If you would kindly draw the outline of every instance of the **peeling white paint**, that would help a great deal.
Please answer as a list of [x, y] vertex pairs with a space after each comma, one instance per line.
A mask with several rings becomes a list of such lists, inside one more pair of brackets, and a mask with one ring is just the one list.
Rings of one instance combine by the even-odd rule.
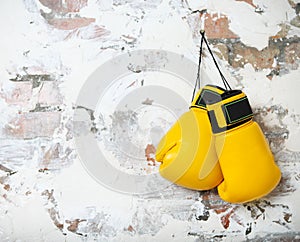
[[274, 77], [272, 81], [272, 92], [274, 99], [274, 103], [279, 103], [286, 107], [287, 108], [289, 108], [290, 112], [296, 114], [300, 114], [299, 99], [299, 95], [298, 91], [300, 87], [300, 84], [298, 80], [299, 78], [300, 72], [299, 70], [295, 70], [279, 78], [278, 77]]
[[238, 72], [239, 74], [243, 79], [242, 83], [244, 92], [246, 93], [250, 101], [251, 105], [255, 107], [258, 106], [271, 106], [273, 97], [271, 89], [271, 82], [266, 76], [269, 72], [269, 70], [263, 70], [259, 72], [255, 71], [251, 64], [246, 64], [243, 69], [242, 69]]
[[[287, 233], [300, 232], [299, 189], [300, 172], [297, 158], [279, 162], [286, 179], [290, 178], [290, 185], [295, 191], [264, 198], [269, 202], [283, 206], [273, 207], [260, 202], [266, 211], [255, 222], [247, 206], [237, 205], [230, 205], [229, 209], [218, 214], [212, 208], [207, 222], [196, 220], [195, 216], [205, 211], [203, 194], [174, 186], [169, 187], [157, 194], [141, 197], [123, 194], [110, 190], [98, 183], [89, 175], [75, 155], [66, 155], [69, 149], [74, 152], [70, 124], [70, 120], [78, 94], [87, 78], [95, 69], [106, 61], [127, 51], [153, 48], [171, 51], [180, 54], [197, 62], [199, 41], [193, 38], [193, 29], [183, 20], [190, 12], [187, 5], [193, 10], [207, 9], [209, 13], [216, 13], [220, 16], [227, 15], [230, 29], [236, 34], [245, 45], [254, 47], [260, 50], [267, 46], [269, 38], [280, 30], [279, 24], [287, 23], [296, 16], [288, 1], [252, 1], [265, 11], [260, 14], [255, 12], [255, 7], [240, 1], [196, 1], [180, 2], [155, 0], [139, 3], [132, 1], [89, 1], [87, 6], [80, 10], [79, 16], [95, 18], [95, 23], [72, 34], [66, 39], [70, 32], [56, 29], [48, 24], [40, 14], [40, 8], [49, 13], [51, 11], [37, 1], [6, 1], [1, 3], [0, 23], [3, 34], [0, 40], [1, 55], [0, 62], [0, 125], [2, 129], [0, 135], [0, 164], [18, 173], [8, 176], [6, 171], [1, 170], [0, 203], [0, 241], [20, 240], [29, 241], [80, 241], [96, 239], [103, 241], [194, 241], [198, 239], [213, 238], [214, 234], [225, 235], [224, 241], [254, 239], [258, 236], [269, 236], [275, 233]], [[296, 157], [300, 150], [299, 101], [299, 70], [290, 70], [270, 80], [266, 77], [272, 70], [268, 69], [257, 71], [248, 63], [244, 68], [234, 69], [224, 61], [218, 61], [231, 86], [243, 89], [248, 96], [254, 108], [282, 107], [288, 111], [285, 117], [281, 118], [274, 112], [265, 116], [264, 121], [270, 129], [274, 127], [287, 128], [289, 134], [283, 145], [283, 151], [290, 152]], [[51, 74], [59, 84], [59, 90], [64, 98], [62, 108], [62, 125], [55, 130], [54, 137], [40, 137], [30, 140], [7, 138], [3, 128], [7, 125], [17, 129], [17, 124], [8, 122], [20, 112], [26, 112], [35, 107], [39, 89], [34, 90], [28, 103], [21, 105], [8, 105], [1, 94], [10, 95], [14, 88], [9, 79], [25, 73], [32, 74]], [[110, 96], [126, 94], [136, 91], [138, 86], [134, 86], [126, 93], [123, 89], [137, 79], [139, 83], [143, 79], [148, 86], [152, 86], [162, 79], [166, 81], [162, 86], [170, 88], [189, 103], [191, 87], [178, 79], [174, 86], [175, 74], [153, 73], [132, 74], [118, 91], [109, 91], [99, 107], [111, 105], [109, 110], [96, 110], [96, 122], [101, 112], [114, 110], [122, 99], [116, 99], [116, 106], [112, 106]], [[174, 115], [157, 110], [153, 101], [153, 106], [146, 112], [140, 112], [137, 136], [134, 141], [141, 149], [149, 142], [157, 143], [151, 135], [151, 128], [159, 126], [165, 131], [174, 120]], [[202, 72], [203, 83], [222, 84], [212, 60], [205, 56]], [[58, 157], [50, 157], [49, 171], [43, 169], [46, 152], [56, 143], [60, 145]], [[96, 25], [102, 26], [109, 34], [92, 40], [88, 38]], [[78, 226], [77, 232], [84, 234], [87, 238], [70, 231], [66, 220], [85, 219]], [[222, 224], [222, 217], [232, 209], [236, 209], [227, 229]], [[63, 226], [61, 230], [55, 226], [48, 209], [53, 209]], [[292, 26], [287, 36], [299, 36], [299, 29]], [[293, 214], [285, 226], [278, 223], [285, 222], [283, 216], [289, 213]], [[154, 114], [165, 117], [163, 121], [155, 119], [149, 123]], [[48, 198], [42, 194], [53, 189], [53, 198]], [[246, 237], [245, 232], [251, 223], [252, 231]], [[158, 172], [156, 167], [146, 170], [146, 173]], [[256, 210], [255, 204], [251, 203], [252, 209]], [[185, 110], [181, 107], [177, 114]], [[148, 167], [146, 162], [140, 167]], [[9, 188], [4, 188], [5, 184], [9, 184]], [[187, 235], [193, 231], [196, 235]], [[132, 168], [131, 172], [138, 172]]]
[[269, 37], [275, 35], [280, 29], [279, 24], [291, 20], [296, 14], [287, 1], [276, 0], [269, 4], [267, 4], [263, 1], [254, 1], [254, 4], [262, 6], [266, 6], [266, 10], [261, 14], [256, 13], [254, 7], [242, 1], [220, 1], [216, 0], [208, 1], [193, 1], [189, 1], [189, 4], [193, 10], [198, 9], [208, 9], [212, 13], [221, 13], [227, 15], [230, 21], [229, 25], [231, 30], [238, 35], [243, 43], [249, 46], [256, 47], [259, 51], [268, 45]]

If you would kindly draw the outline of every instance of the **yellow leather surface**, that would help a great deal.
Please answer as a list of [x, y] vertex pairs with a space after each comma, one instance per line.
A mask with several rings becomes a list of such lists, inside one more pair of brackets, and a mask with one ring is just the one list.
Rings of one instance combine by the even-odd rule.
[[[156, 160], [163, 163], [160, 166], [160, 173], [163, 177], [172, 182], [184, 187], [197, 190], [207, 190], [216, 187], [223, 179], [214, 146], [214, 138], [212, 134], [210, 122], [206, 110], [201, 108], [191, 108], [188, 112], [184, 113], [161, 140], [157, 148], [156, 155]], [[195, 99], [200, 95], [198, 94]]]
[[224, 180], [218, 187], [218, 191], [221, 198], [226, 201], [234, 203], [241, 203], [251, 201], [264, 196], [273, 190], [279, 182], [281, 177], [281, 173], [278, 167], [274, 162], [274, 158], [271, 152], [268, 144], [260, 128], [256, 122], [253, 121], [239, 128], [216, 135], [215, 141], [215, 145], [224, 178]]

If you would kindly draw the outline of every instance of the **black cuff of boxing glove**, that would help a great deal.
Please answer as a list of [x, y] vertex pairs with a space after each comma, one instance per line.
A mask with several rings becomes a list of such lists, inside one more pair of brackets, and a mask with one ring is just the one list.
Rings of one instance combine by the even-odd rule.
[[225, 91], [220, 97], [221, 100], [211, 103], [206, 103], [206, 105], [213, 133], [220, 133], [232, 129], [241, 125], [253, 119], [253, 113], [250, 104], [246, 95], [242, 91], [238, 90], [231, 90], [229, 91]]
[[195, 98], [192, 102], [190, 108], [199, 108], [206, 109], [206, 105], [209, 104], [218, 102], [222, 100], [222, 96], [226, 91], [226, 90], [218, 86], [212, 85], [207, 85], [203, 87]]

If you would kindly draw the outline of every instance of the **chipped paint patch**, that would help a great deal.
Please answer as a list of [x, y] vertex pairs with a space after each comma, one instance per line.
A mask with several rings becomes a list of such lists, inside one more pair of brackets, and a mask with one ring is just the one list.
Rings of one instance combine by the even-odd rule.
[[[36, 0], [32, 1], [8, 1], [1, 3], [1, 29], [4, 34], [0, 40], [1, 55], [0, 62], [0, 125], [0, 240], [75, 241], [87, 240], [116, 241], [193, 241], [296, 240], [300, 239], [299, 200], [300, 178], [299, 123], [300, 117], [298, 88], [299, 70], [299, 2], [290, 0], [268, 3], [259, 0], [223, 1], [170, 1], [154, 0], [139, 2], [128, 0], [105, 1], [67, 0]], [[282, 171], [282, 179], [278, 187], [269, 195], [257, 201], [243, 205], [229, 204], [221, 200], [215, 190], [204, 192], [193, 191], [172, 185], [156, 193], [135, 196], [117, 193], [98, 184], [82, 166], [77, 156], [73, 142], [75, 135], [92, 133], [109, 153], [112, 163], [130, 174], [153, 174], [160, 167], [154, 160], [155, 147], [161, 136], [174, 121], [174, 117], [187, 109], [188, 104], [170, 108], [176, 115], [167, 114], [156, 106], [159, 95], [155, 96], [156, 90], [146, 92], [135, 102], [142, 107], [138, 110], [123, 105], [121, 110], [117, 104], [127, 94], [136, 91], [132, 96], [136, 97], [141, 94], [143, 89], [163, 81], [165, 88], [172, 86], [183, 99], [189, 101], [191, 88], [183, 84], [173, 76], [151, 74], [146, 76], [144, 69], [168, 65], [168, 59], [159, 52], [148, 57], [146, 64], [136, 65], [128, 64], [128, 70], [132, 75], [113, 91], [109, 91], [100, 110], [93, 110], [89, 107], [75, 105], [78, 92], [90, 74], [101, 64], [120, 54], [141, 48], [170, 50], [197, 62], [199, 45], [199, 30], [206, 26], [210, 43], [219, 57], [218, 61], [232, 86], [243, 89], [248, 96], [255, 112], [255, 118], [262, 128], [270, 144], [276, 160]], [[216, 84], [220, 83], [213, 64], [205, 55], [202, 82]], [[86, 118], [83, 122], [73, 123], [71, 119], [74, 110], [80, 110]], [[152, 121], [155, 115], [164, 119]]]

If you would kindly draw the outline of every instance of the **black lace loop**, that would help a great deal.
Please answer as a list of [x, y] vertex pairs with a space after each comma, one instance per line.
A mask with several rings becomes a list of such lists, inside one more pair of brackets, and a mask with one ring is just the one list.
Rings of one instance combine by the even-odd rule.
[[221, 71], [217, 62], [209, 45], [207, 40], [205, 36], [205, 31], [203, 30], [200, 31], [201, 37], [200, 52], [199, 56], [198, 69], [197, 76], [194, 88], [192, 97], [192, 101], [193, 101], [197, 87], [197, 85], [199, 90], [200, 88], [200, 70], [202, 59], [203, 45], [203, 41], [204, 41], [211, 56], [218, 71], [221, 77], [223, 83], [226, 90], [232, 90], [232, 89]]
[[198, 89], [200, 89], [200, 68], [202, 59], [203, 43], [204, 38], [202, 37], [204, 37], [203, 34], [201, 38], [200, 51], [199, 56], [198, 67], [197, 76], [193, 92], [192, 101], [193, 101], [195, 94], [197, 86], [198, 83]]

